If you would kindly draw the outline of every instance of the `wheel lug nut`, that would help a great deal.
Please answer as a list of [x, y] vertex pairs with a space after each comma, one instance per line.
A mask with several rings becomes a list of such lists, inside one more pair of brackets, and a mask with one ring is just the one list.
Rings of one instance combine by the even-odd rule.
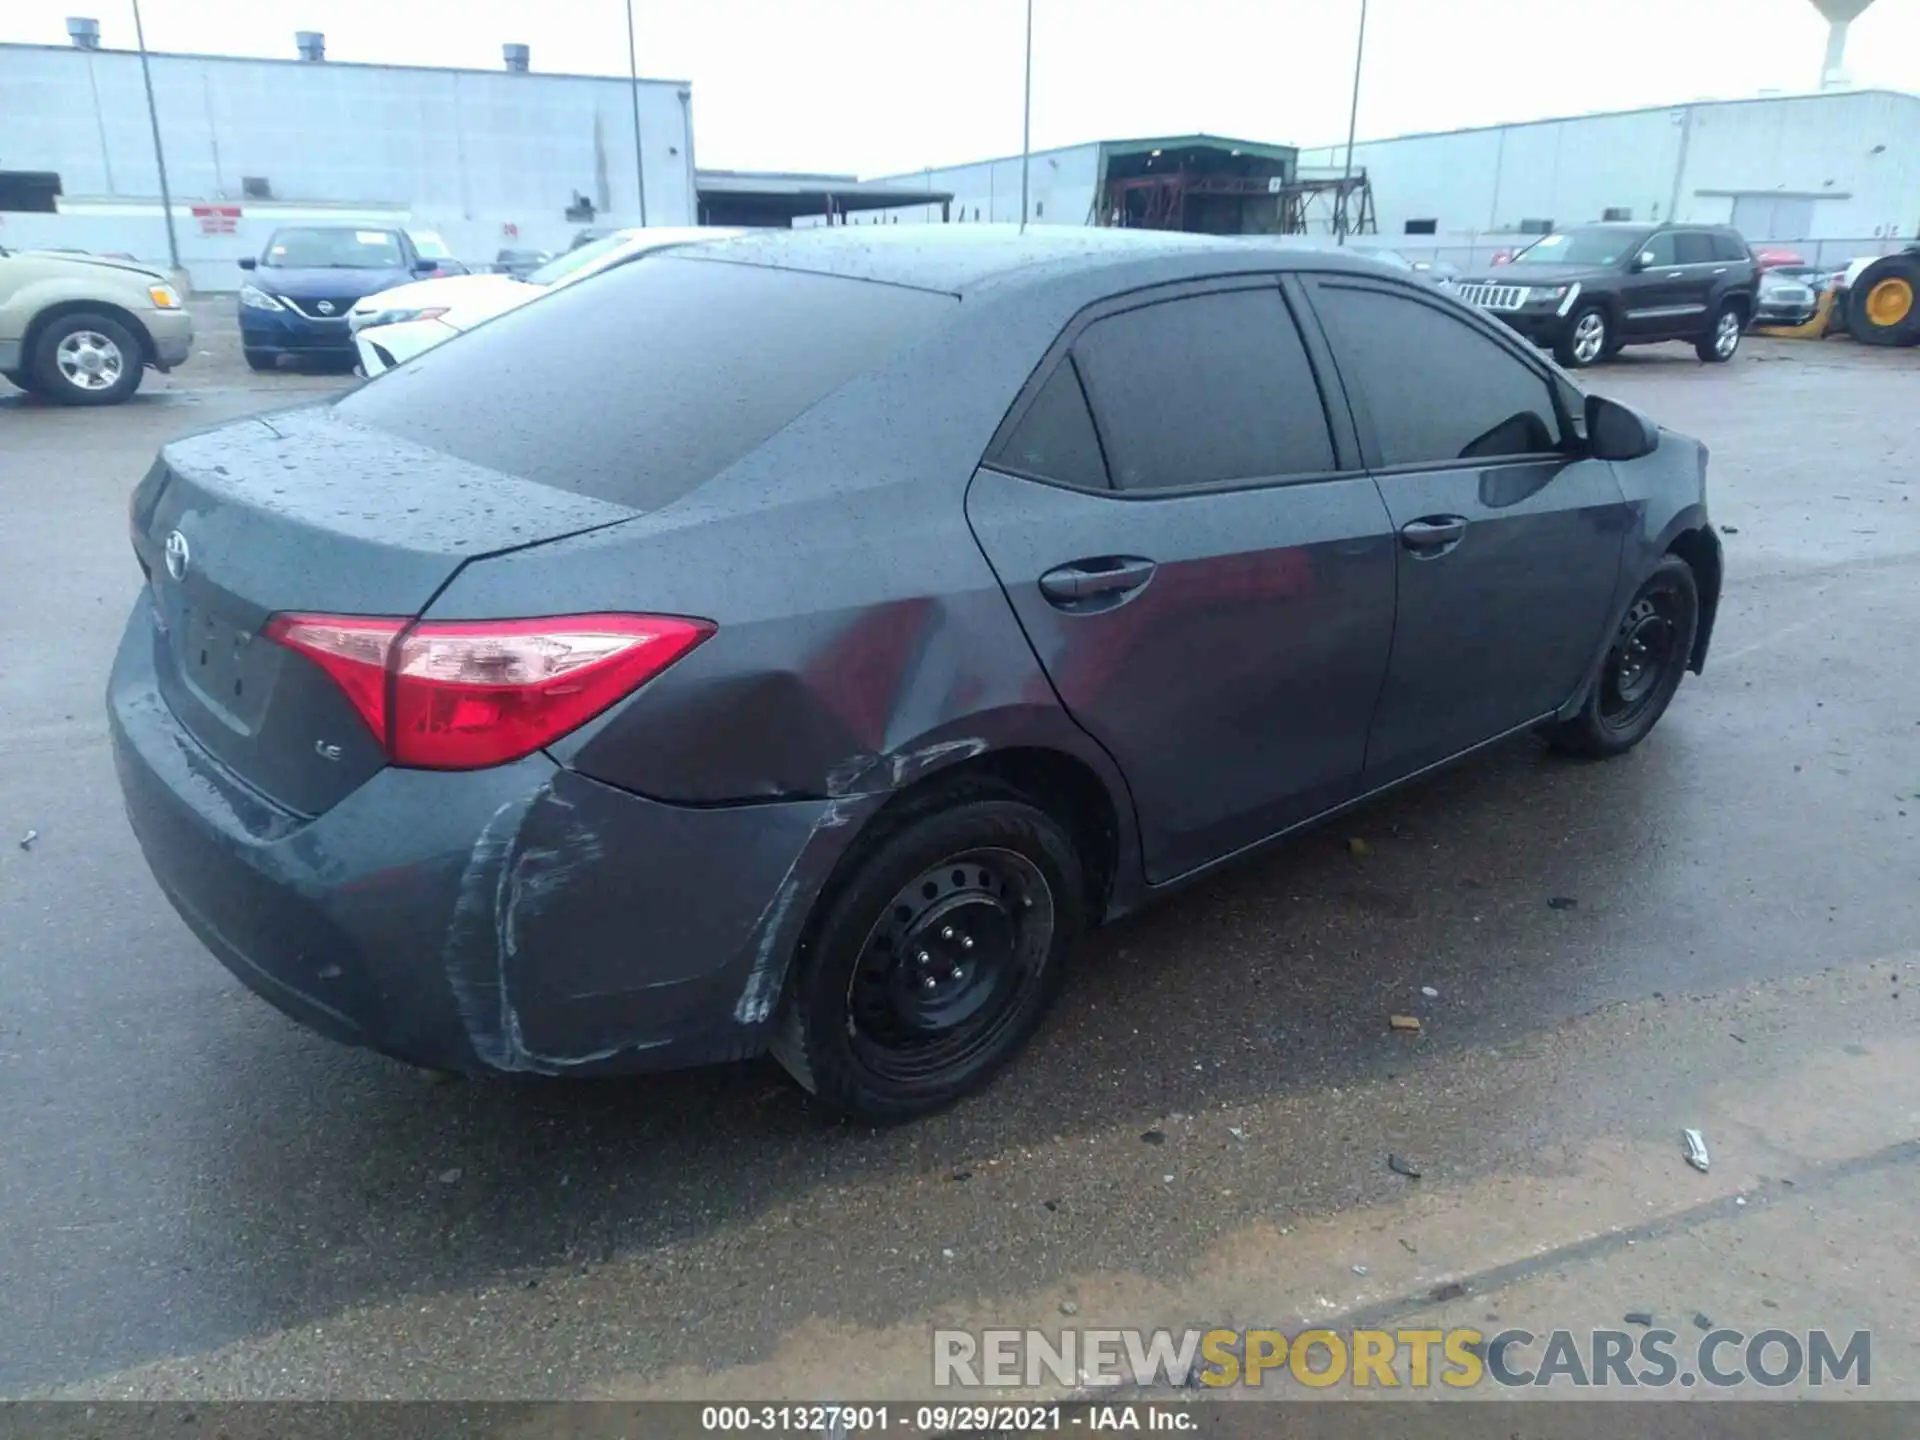
[[961, 979], [963, 974], [961, 967], [955, 965], [950, 972], [950, 978], [957, 981]]
[[923, 950], [918, 953], [917, 957], [918, 963], [924, 966], [931, 962], [931, 957], [928, 951]]
[[953, 940], [955, 932], [951, 926], [941, 928], [940, 937], [944, 940]]
[[923, 983], [923, 987], [930, 990], [936, 988], [937, 982], [936, 977], [929, 975], [924, 978]]
[[975, 944], [971, 936], [963, 936], [960, 941], [962, 950], [971, 950]]

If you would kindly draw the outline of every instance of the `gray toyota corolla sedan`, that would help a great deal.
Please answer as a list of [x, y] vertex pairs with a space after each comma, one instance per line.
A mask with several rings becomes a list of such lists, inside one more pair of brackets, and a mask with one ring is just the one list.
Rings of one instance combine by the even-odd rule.
[[1576, 755], [1611, 756], [1641, 741], [1708, 650], [1722, 557], [1704, 505], [1705, 450], [1575, 386], [1521, 341], [1420, 279], [1339, 254], [1161, 233], [904, 228], [770, 234], [644, 261], [506, 316], [326, 405], [236, 422], [168, 445], [132, 498], [132, 542], [149, 582], [130, 619], [108, 692], [118, 769], [132, 823], [162, 889], [202, 941], [251, 988], [313, 1029], [433, 1068], [559, 1074], [646, 1070], [773, 1052], [801, 1083], [841, 1110], [884, 1120], [921, 1112], [980, 1086], [1032, 1033], [1082, 933], [1288, 831], [1503, 737], [1534, 730]]

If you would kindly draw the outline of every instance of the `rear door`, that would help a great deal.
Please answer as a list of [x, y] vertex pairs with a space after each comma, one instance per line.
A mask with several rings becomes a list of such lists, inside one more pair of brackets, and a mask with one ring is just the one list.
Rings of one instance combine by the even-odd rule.
[[1455, 304], [1408, 287], [1324, 275], [1313, 282], [1312, 305], [1325, 326], [1366, 456], [1398, 533], [1396, 622], [1391, 660], [1366, 751], [1367, 786], [1388, 783], [1554, 711], [1572, 696], [1584, 678], [1606, 626], [1630, 515], [1610, 465], [1586, 458], [1551, 372]]
[[1676, 321], [1675, 328], [1692, 332], [1700, 329], [1731, 269], [1730, 263], [1717, 254], [1713, 234], [1703, 230], [1686, 230], [1675, 234], [1676, 259], [1683, 278], [1679, 302], [1688, 308]]
[[1311, 353], [1277, 284], [1268, 278], [1137, 296], [1085, 314], [1053, 349], [969, 489], [968, 516], [1064, 706], [1117, 761], [1134, 793], [1148, 878], [1161, 882], [1256, 841], [1354, 795], [1391, 638], [1395, 556], [1386, 510], [1360, 462], [1344, 412], [1332, 426], [1316, 372], [1328, 363], [1316, 334]]

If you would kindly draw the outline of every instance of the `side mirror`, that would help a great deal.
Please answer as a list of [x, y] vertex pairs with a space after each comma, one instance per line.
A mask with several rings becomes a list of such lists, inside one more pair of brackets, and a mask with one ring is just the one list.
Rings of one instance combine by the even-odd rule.
[[1651, 251], [1644, 251], [1637, 254], [1631, 262], [1629, 268], [1632, 273], [1640, 273], [1650, 268], [1654, 263], [1655, 258]]
[[1593, 458], [1610, 461], [1630, 461], [1652, 454], [1659, 445], [1659, 429], [1652, 421], [1637, 411], [1619, 402], [1595, 394], [1586, 398], [1585, 414], [1589, 451]]
[[421, 258], [416, 260], [411, 267], [412, 272], [418, 275], [431, 275], [439, 269], [439, 263], [433, 260]]
[[258, 262], [255, 257], [248, 256], [240, 258], [237, 263], [242, 270], [251, 271], [257, 269]]

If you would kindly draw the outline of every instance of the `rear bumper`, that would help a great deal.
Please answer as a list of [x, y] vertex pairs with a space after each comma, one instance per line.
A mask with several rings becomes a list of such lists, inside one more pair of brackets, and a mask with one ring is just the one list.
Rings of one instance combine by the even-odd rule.
[[129, 621], [107, 694], [115, 761], [129, 820], [160, 888], [195, 934], [247, 986], [310, 1029], [420, 1065], [467, 1072], [626, 1073], [741, 1057], [760, 1051], [798, 929], [854, 826], [845, 807], [828, 800], [692, 810], [649, 801], [564, 770], [542, 754], [494, 770], [457, 774], [385, 769], [319, 818], [300, 817], [263, 798], [213, 759], [174, 718], [154, 681], [155, 628], [144, 596]]

